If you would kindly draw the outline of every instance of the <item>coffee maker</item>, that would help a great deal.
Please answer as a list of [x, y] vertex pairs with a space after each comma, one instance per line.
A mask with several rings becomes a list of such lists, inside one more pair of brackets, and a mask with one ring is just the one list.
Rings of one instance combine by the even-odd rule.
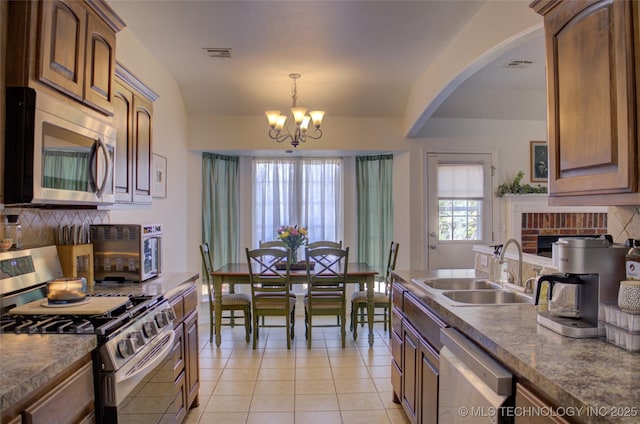
[[543, 283], [548, 281], [547, 300], [547, 311], [538, 311], [537, 322], [541, 325], [565, 336], [576, 338], [588, 338], [604, 336], [604, 327], [599, 324], [605, 318], [599, 315], [599, 303], [604, 302], [616, 302], [618, 287], [620, 281], [625, 279], [625, 256], [627, 249], [621, 245], [615, 245], [605, 238], [575, 238], [567, 237], [559, 239], [556, 243], [557, 260], [559, 273], [542, 276], [537, 281], [534, 294], [535, 304], [539, 304], [540, 291]]

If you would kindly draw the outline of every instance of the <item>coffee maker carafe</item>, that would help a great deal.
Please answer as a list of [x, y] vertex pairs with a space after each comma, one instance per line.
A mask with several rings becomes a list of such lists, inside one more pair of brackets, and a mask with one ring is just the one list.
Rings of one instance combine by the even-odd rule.
[[606, 238], [569, 238], [559, 238], [557, 245], [559, 274], [546, 275], [538, 279], [534, 295], [536, 305], [538, 305], [542, 283], [547, 282], [549, 285], [547, 293], [547, 310], [538, 312], [537, 319], [538, 323], [562, 335], [575, 338], [590, 338], [604, 335], [604, 328], [598, 323], [605, 319], [599, 315], [599, 303], [604, 302], [616, 301], [619, 281], [624, 279], [625, 272], [624, 261], [626, 250], [623, 246], [612, 245]]

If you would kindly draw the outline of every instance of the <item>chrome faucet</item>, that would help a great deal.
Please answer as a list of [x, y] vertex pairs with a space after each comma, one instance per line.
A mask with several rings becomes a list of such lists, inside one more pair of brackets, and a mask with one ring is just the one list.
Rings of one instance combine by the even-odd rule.
[[504, 263], [504, 259], [505, 253], [509, 244], [514, 243], [518, 250], [518, 274], [515, 283], [518, 286], [522, 286], [522, 261], [523, 263], [522, 254], [522, 249], [520, 243], [515, 239], [511, 238], [506, 241], [503, 245], [502, 250], [500, 254], [499, 261], [500, 266]]

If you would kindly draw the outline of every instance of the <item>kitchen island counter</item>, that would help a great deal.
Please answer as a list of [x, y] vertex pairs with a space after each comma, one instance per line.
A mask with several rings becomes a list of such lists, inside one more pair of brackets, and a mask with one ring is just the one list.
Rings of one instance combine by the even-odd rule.
[[395, 279], [417, 298], [444, 318], [451, 326], [456, 328], [506, 366], [514, 373], [519, 381], [524, 380], [565, 409], [565, 415], [574, 414], [568, 418], [587, 423], [637, 423], [640, 419], [640, 354], [632, 353], [613, 345], [602, 339], [574, 339], [562, 336], [536, 323], [537, 306], [529, 304], [516, 304], [492, 306], [452, 306], [439, 291], [427, 289], [411, 279], [458, 277], [476, 277], [475, 270], [443, 270], [433, 272], [417, 271], [394, 271]]

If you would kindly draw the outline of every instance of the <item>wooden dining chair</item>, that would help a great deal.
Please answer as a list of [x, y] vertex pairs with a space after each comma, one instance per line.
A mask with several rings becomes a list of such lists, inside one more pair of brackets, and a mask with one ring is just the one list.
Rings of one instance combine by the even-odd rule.
[[[234, 313], [236, 311], [242, 311], [246, 335], [246, 340], [248, 343], [251, 331], [251, 299], [250, 295], [242, 293], [226, 293], [222, 295], [222, 311], [220, 311], [222, 319], [222, 325], [235, 326], [237, 317]], [[204, 243], [200, 245], [201, 255], [205, 271], [203, 274], [203, 280], [207, 286], [209, 299], [210, 331], [210, 343], [212, 343], [215, 323], [214, 317], [217, 312], [215, 308], [214, 289], [213, 278], [211, 274], [213, 271], [213, 263], [208, 243]], [[224, 315], [224, 311], [229, 311], [229, 314]]]
[[[291, 297], [290, 288], [290, 251], [277, 248], [250, 249], [245, 248], [250, 278], [253, 321], [253, 349], [256, 349], [260, 327], [285, 327], [287, 331], [287, 349], [291, 348], [291, 341], [294, 337], [295, 311], [295, 295]], [[275, 324], [260, 324], [259, 318], [267, 316], [281, 316], [285, 318], [285, 325]], [[285, 268], [280, 270], [277, 264], [285, 262]]]
[[[311, 250], [323, 247], [334, 248], [342, 249], [342, 241], [319, 240], [320, 241], [316, 241], [307, 243], [305, 251], [306, 254], [307, 249]], [[321, 257], [316, 257], [315, 260], [326, 261], [327, 258]], [[337, 314], [337, 325], [340, 325], [340, 320], [341, 316]], [[307, 295], [305, 293], [305, 298]]]
[[[391, 295], [390, 291], [392, 282], [391, 273], [395, 268], [399, 248], [399, 244], [391, 241], [385, 273], [384, 275], [382, 291], [378, 290], [374, 291], [374, 309], [382, 309], [382, 312], [374, 313], [374, 322], [384, 322], [384, 331], [387, 331], [387, 326], [390, 322], [389, 316], [391, 309]], [[351, 301], [351, 323], [350, 328], [353, 332], [354, 341], [357, 338], [357, 327], [359, 323], [362, 326], [368, 322], [367, 313], [367, 294], [366, 290], [352, 292]], [[382, 319], [376, 321], [376, 317], [382, 317]]]
[[305, 253], [307, 272], [307, 294], [304, 299], [305, 311], [305, 333], [308, 348], [311, 348], [313, 321], [314, 316], [340, 316], [337, 324], [318, 324], [317, 327], [341, 327], [341, 333], [342, 347], [345, 348], [345, 336], [346, 306], [345, 289], [347, 281], [348, 256], [349, 248], [344, 249], [324, 247], [313, 249], [306, 248]]

